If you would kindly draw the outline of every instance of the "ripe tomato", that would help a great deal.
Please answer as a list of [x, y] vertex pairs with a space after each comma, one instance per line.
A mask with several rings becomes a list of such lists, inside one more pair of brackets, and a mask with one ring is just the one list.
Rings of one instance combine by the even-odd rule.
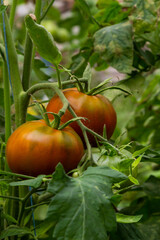
[[77, 165], [81, 159], [84, 153], [83, 143], [80, 138], [77, 134], [72, 128], [68, 126], [61, 130], [54, 129], [48, 126], [47, 125], [44, 120], [40, 120], [36, 121], [31, 121], [25, 123], [15, 130], [8, 140], [6, 148], [6, 155], [7, 161], [9, 166], [12, 171], [20, 174], [24, 174], [34, 176], [41, 174], [52, 174], [56, 166], [60, 161], [67, 172], [77, 167]]
[[[98, 94], [99, 95], [91, 96], [86, 94], [78, 91], [76, 88], [69, 88], [62, 91], [73, 109], [77, 115], [78, 116], [84, 117], [88, 119], [89, 120], [83, 120], [82, 122], [89, 128], [101, 135], [103, 134], [104, 125], [106, 125], [107, 138], [110, 139], [114, 131], [116, 124], [116, 113], [111, 103], [107, 98], [103, 96]], [[56, 94], [50, 101], [47, 106], [46, 110], [48, 111], [46, 112], [51, 112], [58, 113], [60, 109], [61, 109], [63, 105], [60, 99]], [[80, 128], [77, 123], [78, 122], [73, 122], [72, 124], [71, 122], [71, 127], [76, 131], [83, 141], [83, 137], [82, 132]], [[68, 109], [61, 119], [62, 121], [63, 122], [67, 122], [70, 118], [71, 120], [72, 116]], [[90, 142], [93, 147], [95, 144], [95, 139], [92, 134], [88, 134], [88, 135]], [[49, 114], [48, 113], [49, 118], [53, 119], [53, 115]]]

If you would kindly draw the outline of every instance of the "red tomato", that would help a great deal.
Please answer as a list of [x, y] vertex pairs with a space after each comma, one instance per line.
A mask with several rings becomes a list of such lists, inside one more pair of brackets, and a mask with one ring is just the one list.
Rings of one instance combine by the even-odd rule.
[[[84, 117], [88, 119], [89, 120], [83, 121], [85, 120], [81, 121], [89, 128], [101, 135], [103, 134], [104, 125], [106, 125], [106, 129], [107, 137], [109, 140], [114, 131], [116, 124], [116, 113], [111, 103], [107, 98], [103, 96], [98, 94], [99, 95], [91, 96], [86, 94], [78, 91], [76, 88], [69, 88], [62, 91], [73, 109], [77, 115], [78, 116]], [[60, 109], [61, 109], [63, 105], [60, 99], [56, 94], [50, 101], [48, 104], [47, 109], [46, 107], [47, 112], [51, 112], [58, 113]], [[82, 132], [80, 128], [77, 123], [78, 122], [73, 122], [72, 124], [71, 122], [71, 127], [75, 130], [82, 139], [83, 141], [83, 137]], [[63, 121], [61, 122], [66, 122], [72, 118], [72, 116], [68, 109], [61, 119]], [[93, 146], [95, 145], [95, 139], [92, 134], [88, 134], [89, 138], [90, 141]], [[49, 114], [48, 113], [49, 118], [53, 119], [53, 115]]]
[[83, 143], [80, 138], [77, 134], [72, 128], [68, 126], [61, 130], [54, 129], [46, 125], [45, 121], [41, 120], [39, 121], [31, 121], [25, 123], [15, 130], [8, 140], [6, 148], [6, 156], [8, 164], [11, 170], [16, 173], [34, 176], [41, 174], [52, 174], [54, 171], [57, 164], [61, 162], [64, 168], [67, 172], [77, 167], [77, 165], [81, 159], [84, 153]]

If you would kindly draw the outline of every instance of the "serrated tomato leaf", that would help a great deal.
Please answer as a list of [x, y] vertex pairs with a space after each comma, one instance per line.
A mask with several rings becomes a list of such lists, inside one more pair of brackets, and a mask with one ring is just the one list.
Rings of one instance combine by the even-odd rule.
[[73, 178], [66, 175], [61, 164], [59, 164], [48, 187], [48, 191], [54, 193], [55, 195], [51, 202], [49, 206], [47, 216], [53, 221], [57, 221], [53, 229], [53, 239], [62, 240], [60, 239], [67, 240], [75, 239], [78, 240], [86, 240], [90, 239], [95, 240], [106, 240], [107, 236], [107, 232], [113, 231], [116, 227], [116, 217], [115, 212], [110, 201], [110, 197], [112, 196], [112, 183], [123, 180], [127, 177], [125, 175], [118, 172], [107, 167], [90, 167], [85, 171], [83, 175], [77, 178]]
[[126, 73], [130, 73], [133, 69], [132, 65], [133, 61], [133, 51], [132, 30], [132, 25], [128, 22], [125, 22], [121, 23], [110, 26], [105, 27], [97, 31], [94, 35], [94, 46], [95, 52], [101, 53], [100, 54], [102, 59], [107, 62], [111, 66], [117, 69], [118, 71]]

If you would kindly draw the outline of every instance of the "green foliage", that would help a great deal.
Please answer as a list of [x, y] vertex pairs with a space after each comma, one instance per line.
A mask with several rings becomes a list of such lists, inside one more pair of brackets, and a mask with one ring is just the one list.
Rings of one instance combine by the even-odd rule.
[[25, 20], [26, 26], [30, 36], [34, 43], [37, 49], [37, 50], [42, 57], [52, 63], [58, 65], [61, 60], [61, 54], [59, 50], [56, 46], [56, 45], [52, 36], [43, 26], [36, 23], [30, 16], [26, 16]]
[[157, 7], [154, 1], [148, 0], [135, 0], [131, 2], [134, 9], [134, 11], [131, 17], [130, 18], [133, 22], [135, 29], [136, 33], [142, 33], [147, 31], [148, 32], [152, 31], [155, 27], [155, 25], [157, 20], [156, 13]]
[[91, 238], [96, 240], [101, 239], [106, 239], [107, 235], [107, 231], [112, 231], [116, 226], [116, 222], [114, 210], [111, 204], [109, 199], [112, 195], [111, 187], [112, 183], [126, 179], [125, 175], [119, 173], [106, 167], [88, 168], [81, 177], [75, 178], [71, 178], [65, 175], [64, 171], [61, 165], [58, 165], [51, 181], [48, 187], [48, 191], [55, 195], [49, 206], [48, 211], [48, 217], [57, 222], [53, 230], [53, 238], [60, 239], [89, 239]]
[[21, 235], [19, 236], [26, 235], [32, 235], [34, 238], [34, 236], [31, 230], [26, 228], [19, 227], [15, 225], [10, 225], [10, 226], [0, 233], [0, 239], [4, 239], [4, 238], [13, 236], [17, 236]]
[[35, 188], [39, 188], [41, 185], [43, 181], [43, 177], [44, 179], [45, 175], [39, 175], [38, 177], [34, 179], [26, 180], [22, 181], [22, 180], [17, 182], [13, 182], [9, 184], [12, 186], [29, 186]]
[[132, 27], [130, 23], [126, 22], [122, 23], [103, 28], [96, 32], [94, 36], [94, 49], [100, 53], [103, 60], [110, 64], [113, 68], [114, 67], [121, 72], [128, 73], [130, 73], [132, 69], [133, 54], [132, 37]]
[[117, 232], [115, 233], [111, 236], [111, 240], [124, 240], [122, 239], [129, 240], [141, 240], [145, 239], [138, 229], [137, 229], [135, 225], [131, 224], [127, 224], [119, 223], [117, 227]]
[[119, 213], [117, 213], [116, 216], [117, 222], [122, 223], [134, 223], [139, 221], [142, 217], [142, 215], [133, 216], [129, 216]]
[[7, 8], [8, 7], [2, 4], [0, 6], [0, 15], [1, 13], [2, 15], [3, 11], [4, 13]]

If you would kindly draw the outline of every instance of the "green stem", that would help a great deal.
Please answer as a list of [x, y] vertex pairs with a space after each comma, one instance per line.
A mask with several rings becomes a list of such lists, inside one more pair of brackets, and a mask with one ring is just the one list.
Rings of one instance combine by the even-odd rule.
[[[11, 134], [11, 108], [10, 91], [10, 85], [8, 75], [8, 71], [6, 62], [4, 62], [3, 67], [4, 65], [3, 71], [4, 87], [4, 101], [5, 117], [5, 143], [7, 143], [8, 139]], [[9, 167], [7, 163], [7, 161], [5, 161], [5, 165], [4, 169], [8, 171], [9, 171]]]
[[13, 1], [10, 14], [10, 22], [11, 30], [13, 27], [14, 21], [16, 9], [18, 1], [19, 0], [13, 0]]
[[[77, 122], [79, 126], [80, 126], [85, 140], [88, 153], [87, 160], [91, 160], [92, 159], [92, 155], [91, 146], [89, 142], [85, 127], [85, 126], [79, 119]], [[68, 108], [71, 113], [73, 117], [77, 118], [77, 115], [76, 114], [71, 107], [70, 105]]]
[[39, 24], [41, 20], [41, 14], [42, 4], [42, 0], [36, 0], [35, 13], [36, 18], [36, 22]]
[[0, 171], [0, 175], [13, 176], [20, 178], [31, 179], [36, 179], [34, 177], [26, 175], [13, 173], [12, 172], [4, 171]]
[[[56, 89], [54, 88], [59, 86], [58, 85], [55, 81], [55, 83], [39, 83], [32, 86], [27, 90], [25, 94], [30, 95], [31, 95], [40, 90], [47, 89]], [[62, 86], [66, 86], [68, 85], [77, 83], [77, 81], [75, 80], [69, 80], [71, 81], [66, 81], [62, 82]], [[79, 79], [80, 82], [84, 82], [84, 84], [87, 80], [83, 78]]]
[[116, 151], [117, 151], [118, 154], [122, 155], [122, 154], [119, 150], [119, 149], [115, 147], [115, 146], [110, 143], [109, 142], [109, 141], [97, 133], [90, 129], [84, 125], [83, 125], [86, 130], [87, 131], [102, 141], [105, 142]]
[[[47, 204], [47, 206], [50, 202], [51, 201], [48, 201], [44, 202], [32, 205], [33, 206], [25, 207], [25, 210], [29, 210], [37, 207], [43, 205]], [[52, 194], [52, 196], [53, 196], [53, 195]]]
[[35, 192], [36, 192], [36, 189], [33, 188], [31, 191], [29, 191], [27, 195], [23, 198], [21, 202], [22, 202], [21, 208], [19, 213], [18, 220], [19, 225], [20, 224], [22, 219], [25, 208], [25, 206], [26, 202], [31, 195]]
[[[11, 79], [13, 91], [15, 107], [15, 112], [16, 112], [15, 116], [16, 126], [19, 126], [21, 122], [21, 117], [20, 107], [19, 96], [23, 89], [22, 88], [21, 80], [20, 75], [18, 63], [17, 55], [11, 30], [10, 26], [6, 12], [4, 12], [4, 15], [3, 22], [5, 25], [6, 35], [6, 40], [5, 38], [5, 35], [4, 37], [6, 41], [8, 52], [9, 67]], [[4, 35], [4, 32], [3, 34]]]
[[32, 58], [33, 48], [33, 44], [27, 32], [25, 47], [24, 60], [23, 66], [22, 83], [24, 91], [26, 91], [29, 87], [31, 71], [32, 63]]
[[[42, 0], [38, 0], [36, 1], [35, 10], [36, 21], [39, 25], [41, 21], [41, 14], [42, 4]], [[34, 64], [34, 59], [36, 51], [35, 47], [33, 45], [32, 58], [32, 67]]]
[[60, 76], [60, 72], [58, 67], [59, 66], [55, 65], [56, 70], [58, 79], [58, 85], [59, 89], [62, 89], [62, 85]]
[[55, 87], [54, 89], [57, 94], [61, 100], [63, 104], [63, 106], [58, 113], [59, 117], [62, 117], [66, 111], [69, 105], [68, 101], [61, 90], [59, 88]]
[[6, 62], [4, 62], [3, 65], [3, 72], [4, 88], [4, 101], [5, 117], [5, 142], [6, 144], [8, 139], [11, 134], [11, 108], [10, 91], [10, 85], [8, 75], [8, 71]]
[[6, 196], [0, 195], [0, 198], [8, 199], [12, 200], [21, 201], [23, 200], [17, 197], [11, 196]]
[[0, 139], [0, 147], [1, 145], [0, 150], [0, 169], [3, 170], [4, 169], [4, 165], [3, 154], [3, 150], [5, 146], [5, 145], [1, 138]]
[[41, 20], [42, 21], [45, 17], [47, 14], [49, 10], [53, 4], [55, 0], [51, 0], [48, 6], [45, 11], [41, 17], [40, 21]]
[[114, 86], [110, 86], [112, 87], [107, 87], [97, 91], [95, 91], [93, 95], [96, 95], [108, 90], [115, 89], [115, 90], [119, 90], [129, 95], [132, 95], [132, 93], [120, 87]]
[[38, 203], [44, 202], [45, 201], [49, 199], [55, 195], [52, 193], [47, 192], [43, 194], [38, 197]]

